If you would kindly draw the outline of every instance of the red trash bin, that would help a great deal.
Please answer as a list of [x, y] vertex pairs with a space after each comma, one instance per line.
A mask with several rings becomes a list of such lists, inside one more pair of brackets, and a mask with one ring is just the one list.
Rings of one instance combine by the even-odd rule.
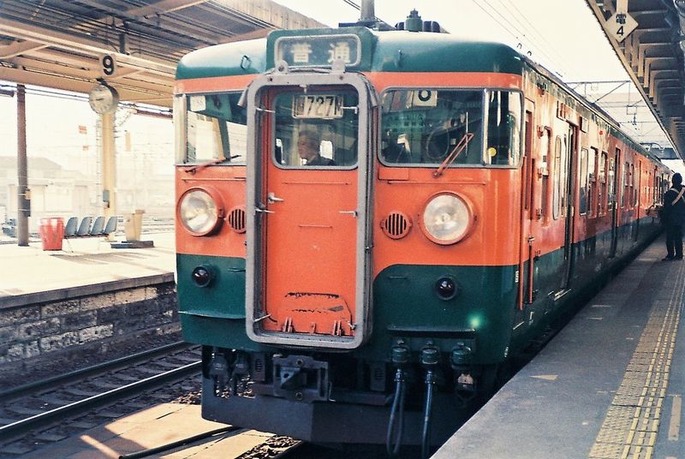
[[57, 217], [53, 217], [49, 218], [42, 218], [39, 230], [41, 236], [43, 251], [52, 250], [62, 250], [62, 243], [64, 235], [64, 222], [63, 218]]

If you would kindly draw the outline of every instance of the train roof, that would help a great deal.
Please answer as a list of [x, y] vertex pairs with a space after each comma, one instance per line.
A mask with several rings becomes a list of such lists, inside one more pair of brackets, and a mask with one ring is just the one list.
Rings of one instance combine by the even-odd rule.
[[364, 27], [348, 27], [333, 29], [276, 30], [270, 33], [267, 39], [261, 39], [217, 45], [191, 52], [181, 59], [177, 67], [176, 79], [184, 79], [229, 76], [264, 72], [276, 66], [275, 47], [292, 38], [305, 37], [356, 36], [360, 38], [360, 62], [347, 67], [356, 71], [411, 72], [423, 71], [430, 72], [442, 72], [459, 71], [521, 74], [523, 70], [522, 56], [508, 45], [497, 42], [481, 41], [444, 33], [429, 33], [398, 30], [377, 32]]
[[186, 79], [230, 76], [261, 73], [266, 71], [266, 39], [255, 39], [211, 46], [193, 51], [187, 54], [179, 61], [176, 71], [176, 79]]

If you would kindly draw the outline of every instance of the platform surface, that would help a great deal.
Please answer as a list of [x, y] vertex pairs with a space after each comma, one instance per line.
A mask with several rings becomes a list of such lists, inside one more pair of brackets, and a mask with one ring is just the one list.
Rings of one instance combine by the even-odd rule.
[[264, 442], [271, 434], [254, 431], [241, 431], [221, 433], [202, 439], [185, 446], [166, 449], [161, 447], [198, 435], [217, 430], [227, 426], [202, 419], [199, 405], [191, 405], [164, 403], [119, 419], [87, 431], [80, 435], [49, 445], [34, 452], [22, 455], [21, 459], [116, 459], [124, 455], [134, 455], [148, 449], [161, 449], [158, 452], [138, 457], [176, 459], [188, 458], [197, 459], [231, 459]]
[[102, 237], [75, 238], [62, 241], [62, 250], [43, 250], [42, 241], [31, 241], [28, 246], [19, 246], [14, 242], [5, 240], [0, 242], [0, 298], [74, 287], [112, 281], [162, 274], [175, 273], [175, 240], [173, 231], [156, 233], [144, 234], [140, 240], [154, 242], [153, 247], [129, 248], [111, 248], [111, 242]]
[[682, 398], [685, 391], [685, 333], [680, 319], [685, 285], [685, 261], [661, 262], [665, 252], [664, 240], [660, 239], [653, 243], [583, 308], [573, 319], [527, 366], [520, 371], [475, 415], [433, 455], [435, 459], [457, 458], [462, 459], [518, 459], [646, 458], [685, 459]]

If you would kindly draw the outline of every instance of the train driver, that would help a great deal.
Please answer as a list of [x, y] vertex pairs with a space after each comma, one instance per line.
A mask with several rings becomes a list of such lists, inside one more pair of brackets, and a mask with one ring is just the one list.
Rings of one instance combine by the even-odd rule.
[[311, 166], [335, 166], [336, 164], [334, 160], [327, 158], [321, 156], [320, 151], [321, 142], [319, 133], [313, 128], [307, 127], [300, 129], [297, 144], [299, 157], [306, 161], [306, 165]]

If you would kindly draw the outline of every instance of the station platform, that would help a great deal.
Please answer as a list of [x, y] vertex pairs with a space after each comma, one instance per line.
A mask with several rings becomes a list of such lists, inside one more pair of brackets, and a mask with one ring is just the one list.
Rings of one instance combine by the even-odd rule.
[[153, 242], [151, 247], [137, 248], [112, 248], [111, 242], [102, 237], [73, 238], [63, 240], [62, 250], [44, 250], [41, 240], [30, 241], [28, 246], [18, 246], [15, 240], [0, 240], [0, 305], [16, 297], [29, 294], [95, 285], [100, 283], [156, 275], [166, 275], [173, 274], [175, 270], [175, 237], [173, 231], [153, 233], [144, 233], [140, 240]]
[[554, 337], [533, 360], [520, 371], [477, 413], [434, 454], [435, 459], [505, 458], [509, 459], [644, 458], [685, 459], [685, 440], [682, 430], [685, 387], [685, 327], [680, 321], [685, 285], [685, 263], [681, 261], [660, 261], [666, 252], [663, 238], [654, 242], [582, 309], [563, 330]]
[[[138, 457], [176, 459], [190, 458], [199, 459], [234, 458], [264, 442], [271, 434], [252, 430], [248, 431], [216, 432], [227, 425], [201, 419], [200, 405], [191, 405], [164, 403], [122, 418], [92, 429], [79, 436], [69, 438], [31, 453], [23, 455], [21, 459], [43, 459], [48, 458], [71, 459], [118, 459], [122, 457]], [[195, 436], [199, 437], [211, 432], [216, 433], [186, 445], [180, 445], [176, 448], [164, 448]]]

